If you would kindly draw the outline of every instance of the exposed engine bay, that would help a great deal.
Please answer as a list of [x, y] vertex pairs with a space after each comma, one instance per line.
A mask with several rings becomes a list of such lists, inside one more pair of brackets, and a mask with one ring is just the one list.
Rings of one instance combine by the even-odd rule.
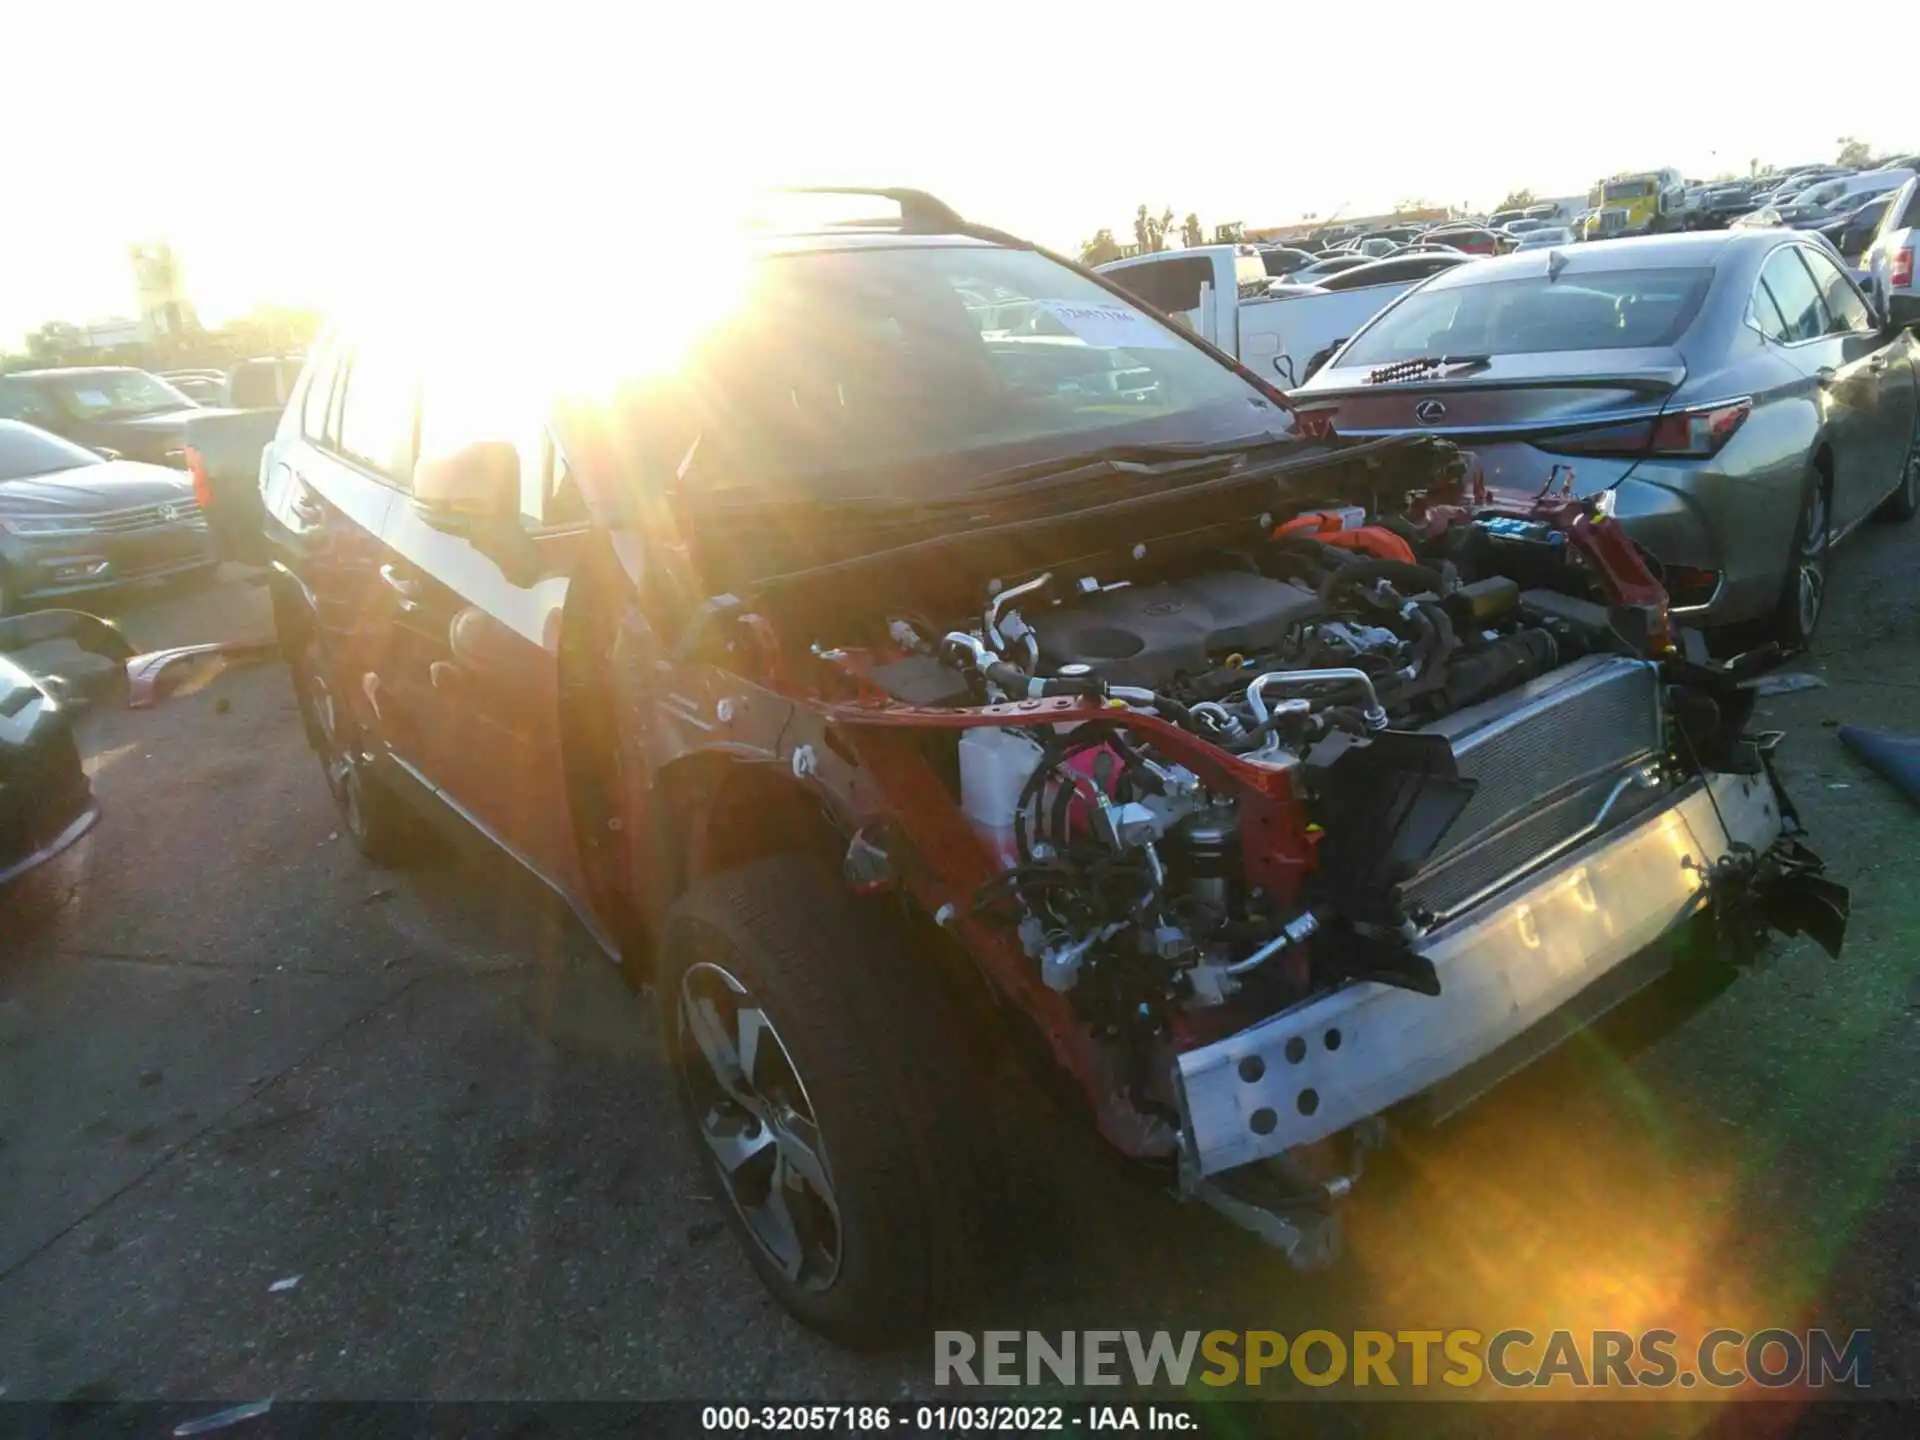
[[[862, 890], [901, 884], [1029, 1019], [1084, 1092], [1107, 1139], [1132, 1156], [1177, 1158], [1189, 1192], [1229, 1206], [1225, 1181], [1331, 1141], [1521, 1032], [1702, 907], [1840, 945], [1846, 891], [1821, 877], [1769, 767], [1770, 740], [1744, 734], [1753, 692], [1670, 626], [1664, 591], [1604, 508], [1570, 495], [1491, 493], [1450, 450], [1356, 448], [1314, 474], [1318, 493], [1298, 500], [1255, 470], [1169, 487], [1124, 475], [1075, 508], [961, 524], [909, 515], [884, 549], [810, 556], [715, 598], [709, 615], [742, 623], [683, 638], [685, 653], [725, 636], [729, 667], [758, 664], [773, 688], [814, 697], [838, 771], [806, 742], [792, 768], [850, 796], [856, 774], [874, 788], [845, 822], [847, 880]], [[791, 542], [772, 525], [732, 538], [743, 570]], [[780, 635], [808, 635], [808, 678], [785, 669]], [[1294, 1178], [1256, 1208], [1296, 1204]]]
[[[1266, 521], [1259, 543], [1183, 554], [1160, 569], [1140, 564], [1123, 578], [1055, 569], [984, 587], [974, 616], [889, 613], [885, 643], [862, 647], [864, 684], [921, 712], [1074, 703], [1085, 719], [956, 727], [950, 775], [961, 813], [992, 859], [992, 876], [971, 898], [971, 914], [1008, 930], [1042, 982], [1124, 1055], [1133, 1105], [1174, 1122], [1175, 1102], [1159, 1081], [1167, 1056], [1360, 978], [1432, 995], [1441, 985], [1415, 941], [1574, 844], [1659, 806], [1687, 778], [1676, 767], [1658, 655], [1668, 649], [1663, 605], [1631, 604], [1574, 542], [1596, 518], [1571, 505], [1533, 515], [1416, 504], [1400, 514], [1336, 504]], [[1695, 738], [1716, 747], [1746, 719], [1736, 702]]]
[[[1530, 588], [1494, 567], [1530, 551], [1520, 569], [1567, 570], [1560, 539], [1545, 525], [1517, 528], [1500, 520], [1449, 531], [1434, 545], [1409, 521], [1383, 526], [1356, 508], [1297, 516], [1264, 544], [1144, 582], [1042, 574], [986, 595], [974, 623], [933, 636], [896, 617], [891, 638], [911, 655], [871, 673], [898, 700], [973, 705], [1041, 696], [1081, 695], [1107, 705], [1113, 717], [1073, 725], [969, 728], [957, 738], [960, 807], [1000, 868], [975, 905], [1012, 926], [1043, 979], [1106, 1033], [1165, 1034], [1178, 1017], [1246, 998], [1266, 1009], [1355, 974], [1425, 989], [1434, 982], [1398, 940], [1424, 916], [1403, 887], [1475, 796], [1476, 779], [1461, 772], [1452, 742], [1427, 727], [1589, 657], [1620, 650], [1607, 605], [1557, 590]], [[1287, 860], [1298, 884], [1258, 884], [1240, 786], [1212, 784], [1134, 722], [1152, 715], [1223, 754], [1287, 779], [1307, 818], [1298, 836], [1269, 828], [1252, 843]], [[1655, 764], [1663, 747], [1650, 665], [1634, 656], [1610, 682], [1637, 680], [1616, 769]]]

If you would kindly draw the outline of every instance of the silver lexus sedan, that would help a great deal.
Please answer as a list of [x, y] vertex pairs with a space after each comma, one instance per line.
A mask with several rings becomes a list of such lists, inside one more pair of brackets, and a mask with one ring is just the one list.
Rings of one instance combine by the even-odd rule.
[[1305, 412], [1332, 412], [1334, 433], [1351, 438], [1421, 429], [1454, 439], [1480, 456], [1489, 485], [1538, 491], [1549, 484], [1583, 494], [1610, 491], [1612, 512], [1658, 564], [1678, 616], [1703, 629], [1762, 619], [1789, 648], [1806, 643], [1822, 612], [1830, 546], [1872, 515], [1907, 521], [1920, 509], [1920, 446], [1916, 445], [1916, 342], [1905, 330], [1880, 318], [1831, 251], [1814, 236], [1780, 229], [1674, 234], [1523, 251], [1442, 272], [1385, 308], [1340, 347], [1293, 397]]

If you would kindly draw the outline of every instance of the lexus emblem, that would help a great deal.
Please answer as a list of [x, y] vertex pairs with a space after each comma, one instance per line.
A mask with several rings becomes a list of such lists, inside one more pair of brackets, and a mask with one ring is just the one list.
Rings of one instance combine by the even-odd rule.
[[1415, 417], [1422, 425], [1433, 425], [1443, 419], [1446, 413], [1446, 406], [1438, 399], [1427, 399], [1418, 403], [1414, 410]]
[[180, 518], [181, 511], [179, 505], [172, 503], [164, 503], [159, 508], [159, 517], [164, 522], [174, 522]]

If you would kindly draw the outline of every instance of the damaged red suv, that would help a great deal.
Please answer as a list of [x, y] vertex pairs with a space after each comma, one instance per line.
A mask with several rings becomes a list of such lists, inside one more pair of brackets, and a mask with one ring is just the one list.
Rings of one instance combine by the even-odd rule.
[[1563, 493], [1490, 493], [1470, 456], [1433, 437], [1305, 438], [1267, 383], [1078, 266], [906, 191], [847, 192], [888, 217], [758, 234], [719, 313], [675, 358], [575, 384], [576, 351], [383, 316], [377, 331], [344, 327], [315, 349], [262, 467], [279, 630], [307, 729], [352, 838], [375, 861], [403, 860], [423, 819], [479, 831], [551, 886], [636, 981], [654, 985], [691, 1133], [765, 1284], [803, 1322], [857, 1344], [934, 1314], [978, 1269], [983, 1044], [1056, 1070], [1110, 1144], [1308, 1266], [1335, 1253], [1340, 1205], [1387, 1121], [1454, 1109], [1662, 970], [1692, 937], [1741, 955], [1771, 926], [1839, 949], [1847, 892], [1822, 876], [1770, 766], [1776, 736], [1746, 734], [1751, 693], [1668, 620], [1664, 594], [1604, 512]]

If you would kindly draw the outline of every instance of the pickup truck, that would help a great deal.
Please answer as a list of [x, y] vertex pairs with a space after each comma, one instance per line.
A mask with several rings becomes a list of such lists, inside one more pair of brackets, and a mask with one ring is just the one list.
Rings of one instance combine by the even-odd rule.
[[260, 540], [263, 511], [259, 486], [262, 451], [275, 434], [287, 398], [297, 381], [302, 361], [296, 358], [243, 360], [226, 378], [226, 397], [229, 408], [188, 417], [184, 431], [184, 459], [220, 559], [254, 563], [264, 556]]
[[1306, 382], [1315, 361], [1418, 281], [1407, 281], [1323, 294], [1269, 295], [1264, 263], [1254, 246], [1227, 244], [1125, 258], [1097, 267], [1098, 274], [1164, 313], [1264, 377], [1270, 373], [1284, 390]]

